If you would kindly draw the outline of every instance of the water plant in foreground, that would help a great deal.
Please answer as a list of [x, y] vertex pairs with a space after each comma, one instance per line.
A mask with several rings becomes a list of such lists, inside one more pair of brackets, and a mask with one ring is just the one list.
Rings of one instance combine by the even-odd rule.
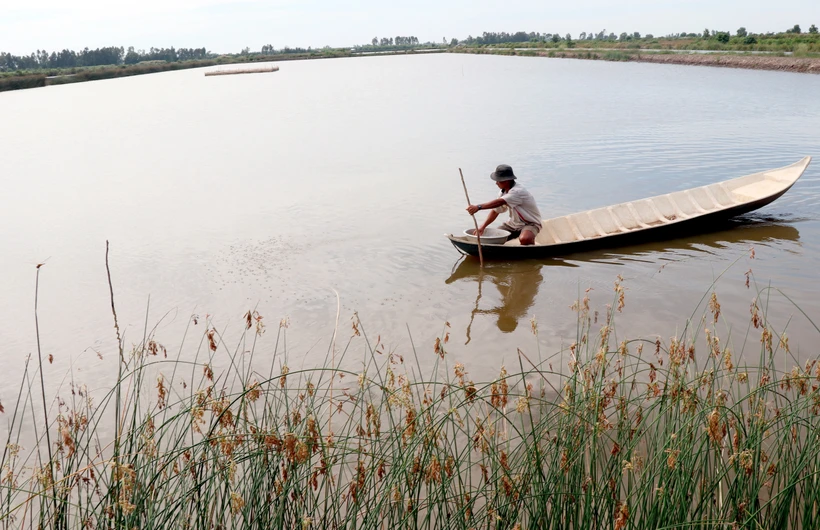
[[[152, 332], [128, 352], [119, 338], [119, 376], [106, 394], [93, 401], [84, 387], [72, 384], [71, 393], [43, 410], [33, 363], [28, 364], [15, 404], [5, 403], [8, 422], [0, 483], [0, 528], [453, 528], [458, 529], [589, 528], [820, 528], [820, 442], [820, 364], [817, 359], [778, 370], [791, 355], [787, 336], [773, 330], [761, 302], [752, 302], [748, 336], [759, 350], [752, 365], [750, 351], [734, 352], [717, 334], [722, 310], [715, 292], [706, 293], [701, 319], [690, 319], [681, 333], [670, 339], [618, 340], [615, 317], [625, 308], [624, 286], [619, 278], [610, 308], [598, 320], [587, 292], [572, 305], [578, 321], [576, 341], [552, 358], [517, 350], [515, 365], [501, 366], [495, 380], [474, 383], [465, 365], [451, 362], [448, 324], [434, 343], [402, 355], [369, 338], [356, 314], [352, 317], [349, 339], [337, 348], [335, 333], [324, 366], [314, 369], [290, 370], [284, 342], [288, 321], [281, 322], [274, 338], [266, 334], [263, 317], [251, 309], [245, 316], [245, 329], [233, 348], [209, 320], [192, 317], [189, 328], [200, 332], [195, 357], [172, 360]], [[26, 426], [34, 426], [34, 446], [21, 448]], [[253, 368], [262, 354], [270, 362], [263, 372]], [[230, 368], [216, 374], [213, 367], [222, 357]]]

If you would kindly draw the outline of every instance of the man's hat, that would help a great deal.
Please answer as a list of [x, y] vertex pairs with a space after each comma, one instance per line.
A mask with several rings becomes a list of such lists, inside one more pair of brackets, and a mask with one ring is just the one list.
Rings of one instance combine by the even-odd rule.
[[498, 182], [507, 181], [516, 179], [512, 169], [509, 165], [504, 164], [497, 166], [496, 171], [490, 174], [491, 179]]

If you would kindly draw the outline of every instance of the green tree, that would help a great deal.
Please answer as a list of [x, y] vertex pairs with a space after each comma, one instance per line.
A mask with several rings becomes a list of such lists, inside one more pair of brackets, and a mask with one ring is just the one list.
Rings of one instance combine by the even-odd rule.
[[816, 25], [812, 24], [809, 29], [809, 33], [812, 34], [818, 34], [818, 29]]
[[371, 42], [371, 43], [373, 46], [377, 46], [379, 43], [379, 41], [377, 37], [374, 37]]
[[561, 38], [558, 34], [554, 34], [551, 39], [553, 43], [557, 43], [560, 42]]
[[710, 30], [708, 29], [704, 29], [703, 34], [703, 38], [709, 38], [710, 36]]
[[634, 39], [640, 39], [641, 37], [641, 36], [640, 32], [634, 32], [632, 36], [633, 36]]
[[455, 46], [458, 45], [458, 40], [457, 38], [453, 38], [450, 43], [451, 46]]
[[746, 37], [747, 35], [747, 31], [745, 27], [740, 27], [737, 31], [737, 36], [740, 37]]
[[788, 32], [796, 34], [800, 34], [801, 33], [801, 29], [799, 25], [800, 24], [795, 24], [795, 25], [790, 31], [786, 31]]
[[724, 44], [729, 42], [730, 40], [730, 34], [727, 32], [716, 32], [715, 31], [714, 36], [718, 42], [724, 43]]
[[129, 47], [124, 59], [125, 64], [137, 64], [140, 60], [140, 56], [135, 51], [133, 46]]

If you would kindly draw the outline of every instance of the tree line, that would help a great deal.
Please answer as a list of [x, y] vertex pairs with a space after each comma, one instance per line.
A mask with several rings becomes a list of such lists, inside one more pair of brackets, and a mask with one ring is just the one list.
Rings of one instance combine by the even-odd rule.
[[[18, 56], [0, 51], [0, 72], [12, 72], [20, 70], [30, 70], [120, 65], [133, 65], [148, 61], [174, 62], [209, 59], [217, 56], [203, 48], [154, 48], [137, 50], [133, 47], [105, 47], [92, 49], [86, 48], [78, 52], [71, 50], [53, 51], [39, 50], [29, 55]], [[509, 43], [542, 42], [573, 42], [572, 34], [548, 33], [519, 31], [514, 33], [502, 32], [484, 32], [479, 36], [470, 36], [462, 40], [454, 38], [448, 42], [446, 38], [441, 39], [443, 45], [455, 46], [461, 44], [470, 46]], [[713, 39], [722, 43], [756, 44], [759, 38], [785, 34], [800, 35], [804, 33], [798, 23], [783, 32], [777, 33], [754, 34], [747, 31], [745, 27], [740, 27], [733, 37], [731, 32], [705, 29], [700, 33], [685, 32], [669, 34], [663, 38], [696, 38]], [[600, 31], [582, 32], [577, 37], [578, 41], [626, 41], [655, 38], [652, 34], [642, 35], [638, 32], [615, 34], [604, 29]], [[416, 46], [421, 44], [416, 36], [397, 36], [391, 37], [373, 38], [367, 46], [379, 47]], [[311, 53], [311, 49], [285, 47], [277, 52], [271, 44], [265, 44], [259, 52], [251, 52], [249, 48], [244, 48], [239, 55], [257, 54], [270, 55], [277, 53]], [[818, 34], [818, 27], [813, 23], [808, 29], [808, 34]]]
[[[471, 35], [462, 40], [453, 39], [449, 45], [463, 44], [470, 45], [478, 45], [525, 42], [550, 42], [573, 41], [572, 34], [529, 32], [519, 31], [514, 33], [500, 32], [485, 32], [480, 36], [475, 37]], [[655, 38], [653, 34], [643, 35], [639, 32], [623, 32], [617, 35], [604, 29], [600, 31], [581, 32], [575, 40], [582, 41], [590, 41], [594, 40], [607, 41], [628, 41]], [[697, 38], [714, 39], [720, 42], [728, 43], [732, 37], [732, 32], [711, 30], [707, 28], [700, 33], [683, 32], [665, 35], [664, 38]], [[773, 32], [755, 34], [748, 32], [745, 27], [741, 27], [735, 32], [735, 36], [744, 40], [743, 44], [755, 44], [760, 36], [770, 37], [779, 34]], [[796, 24], [782, 32], [780, 34], [803, 34], [800, 25]], [[818, 34], [818, 27], [813, 23], [808, 29], [808, 34]]]
[[419, 39], [414, 36], [397, 36], [394, 38], [382, 38], [374, 37], [371, 41], [371, 46], [411, 46], [419, 44]]
[[0, 72], [9, 71], [57, 68], [69, 68], [94, 66], [131, 65], [146, 61], [163, 61], [170, 62], [206, 59], [215, 56], [203, 48], [151, 48], [147, 51], [143, 50], [136, 50], [132, 46], [126, 50], [122, 47], [105, 47], [94, 49], [86, 48], [78, 52], [66, 49], [59, 52], [53, 51], [39, 50], [29, 55], [18, 56], [8, 53], [0, 52]]

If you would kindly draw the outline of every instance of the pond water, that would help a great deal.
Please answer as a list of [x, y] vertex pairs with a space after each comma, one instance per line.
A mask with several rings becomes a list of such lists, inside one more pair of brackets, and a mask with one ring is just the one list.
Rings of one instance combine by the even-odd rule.
[[[591, 286], [592, 308], [603, 314], [615, 298], [613, 282], [622, 275], [627, 304], [616, 319], [619, 338], [646, 336], [666, 340], [706, 310], [702, 299], [715, 289], [723, 307], [719, 330], [745, 351], [759, 351], [759, 330], [748, 330], [749, 306], [761, 288], [769, 310], [776, 329], [787, 327], [793, 357], [811, 356], [819, 334], [807, 318], [818, 315], [820, 165], [816, 161], [785, 196], [728, 228], [687, 238], [533, 262], [488, 264], [482, 273], [474, 260], [464, 260], [443, 236], [471, 227], [458, 172], [462, 167], [473, 202], [490, 200], [497, 192], [488, 175], [499, 163], [510, 164], [548, 217], [678, 190], [789, 164], [807, 155], [820, 155], [820, 76], [683, 66], [451, 54], [282, 62], [278, 73], [207, 77], [199, 69], [0, 94], [0, 152], [3, 192], [0, 196], [0, 360], [4, 367], [0, 401], [13, 401], [26, 356], [36, 351], [34, 305], [36, 264], [40, 267], [39, 322], [43, 356], [54, 355], [45, 375], [50, 389], [65, 388], [68, 370], [94, 388], [110, 386], [116, 349], [105, 263], [105, 240], [110, 241], [110, 267], [119, 318], [127, 346], [140, 342], [147, 326], [174, 356], [196, 314], [187, 342], [195, 350], [208, 319], [234, 345], [243, 328], [243, 313], [256, 308], [269, 326], [256, 358], [270, 356], [280, 319], [287, 318], [289, 364], [309, 367], [323, 364], [339, 315], [339, 344], [346, 344], [355, 312], [374, 343], [377, 336], [387, 350], [410, 355], [413, 343], [422, 363], [432, 362], [434, 339], [449, 330], [449, 359], [466, 363], [476, 378], [492, 376], [502, 363], [517, 365], [516, 348], [543, 358], [576, 340], [576, 316], [569, 306]], [[784, 368], [794, 363], [784, 351]]]

